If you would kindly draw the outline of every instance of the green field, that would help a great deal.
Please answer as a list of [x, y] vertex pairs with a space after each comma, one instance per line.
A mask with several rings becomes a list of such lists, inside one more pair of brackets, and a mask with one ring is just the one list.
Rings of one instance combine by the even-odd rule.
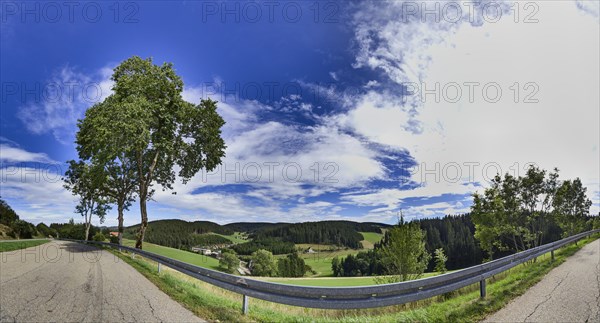
[[[168, 257], [185, 262], [195, 265], [211, 269], [218, 270], [219, 265], [219, 261], [217, 259], [187, 251], [177, 249], [153, 244], [144, 241], [143, 246], [143, 250]], [[125, 246], [134, 247], [135, 245], [135, 240], [123, 239], [123, 243]]]
[[[312, 277], [333, 277], [333, 272], [331, 267], [332, 259], [335, 257], [344, 257], [350, 254], [356, 254], [359, 250], [347, 249], [341, 249], [343, 250], [331, 251], [322, 251], [314, 253], [299, 253], [299, 256], [302, 257], [307, 265], [311, 266], [312, 269], [318, 273]], [[286, 255], [276, 255], [275, 257], [276, 259], [286, 257]]]
[[360, 242], [362, 242], [364, 248], [367, 249], [372, 249], [374, 248], [374, 244], [379, 242], [383, 238], [383, 234], [379, 233], [371, 232], [358, 232], [363, 235], [364, 240]]
[[225, 235], [214, 233], [209, 233], [212, 234], [217, 235], [227, 239], [231, 241], [231, 242], [235, 244], [239, 244], [244, 243], [249, 241], [251, 240], [245, 239], [244, 240], [244, 236], [241, 233], [237, 232], [233, 233], [235, 234], [229, 235]]
[[50, 240], [43, 240], [39, 239], [41, 240], [26, 240], [4, 241], [0, 242], [0, 252], [3, 252], [16, 250], [23, 249], [40, 245], [47, 243]]

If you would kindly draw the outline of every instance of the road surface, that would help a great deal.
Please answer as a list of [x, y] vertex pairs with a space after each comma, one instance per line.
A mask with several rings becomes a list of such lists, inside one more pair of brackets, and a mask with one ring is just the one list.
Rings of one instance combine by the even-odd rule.
[[551, 271], [538, 283], [521, 296], [515, 299], [504, 308], [486, 319], [486, 322], [600, 322], [600, 241], [597, 240], [585, 246], [574, 255], [568, 258], [566, 262]]
[[163, 293], [158, 288], [130, 266], [110, 253], [96, 248], [72, 242], [54, 241], [40, 246], [14, 251], [0, 253], [0, 322], [48, 322], [140, 322], [203, 322], [199, 318]]

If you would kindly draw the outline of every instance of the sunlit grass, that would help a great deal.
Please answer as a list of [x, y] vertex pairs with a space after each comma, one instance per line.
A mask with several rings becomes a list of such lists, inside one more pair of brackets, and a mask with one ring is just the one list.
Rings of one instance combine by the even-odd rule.
[[[219, 265], [219, 261], [215, 258], [195, 253], [189, 251], [181, 250], [177, 249], [144, 242], [143, 245], [143, 250], [178, 260], [206, 268], [218, 270]], [[123, 243], [125, 246], [134, 247], [135, 245], [135, 240], [123, 239]]]
[[488, 295], [486, 299], [480, 299], [477, 284], [466, 287], [452, 293], [413, 303], [374, 309], [356, 310], [324, 310], [303, 308], [272, 303], [251, 298], [249, 315], [245, 316], [241, 314], [241, 295], [227, 291], [172, 270], [165, 270], [159, 275], [153, 262], [139, 258], [133, 259], [121, 253], [120, 257], [133, 266], [166, 293], [202, 318], [212, 320], [243, 322], [251, 321], [268, 322], [332, 322], [404, 322], [477, 321], [498, 310], [514, 298], [522, 294], [541, 279], [553, 268], [561, 264], [571, 255], [595, 239], [585, 239], [577, 245], [572, 244], [555, 252], [555, 261], [550, 261], [549, 255], [539, 257], [536, 263], [520, 265], [508, 271], [488, 279]]
[[6, 241], [0, 242], [0, 252], [4, 252], [22, 249], [38, 246], [46, 243], [50, 241], [48, 240], [13, 240], [9, 241]]

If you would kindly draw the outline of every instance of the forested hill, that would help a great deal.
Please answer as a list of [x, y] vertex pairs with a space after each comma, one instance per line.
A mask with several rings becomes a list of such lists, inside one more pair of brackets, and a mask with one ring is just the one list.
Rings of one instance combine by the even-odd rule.
[[[225, 244], [231, 241], [217, 235], [209, 235], [206, 233], [216, 233], [226, 235], [233, 234], [233, 230], [215, 223], [207, 221], [201, 221], [189, 222], [182, 220], [177, 220], [166, 220], [150, 221], [145, 236], [145, 241], [165, 246], [177, 248], [188, 248], [198, 245], [206, 245]], [[139, 229], [139, 224], [125, 228], [124, 236], [133, 240]]]
[[270, 238], [277, 238], [287, 242], [300, 243], [331, 244], [357, 249], [362, 248], [361, 241], [365, 238], [358, 232], [373, 232], [382, 233], [381, 229], [390, 225], [375, 223], [363, 223], [348, 221], [322, 221], [320, 222], [314, 222], [296, 223], [283, 226], [274, 226], [261, 229], [255, 232], [253, 236], [254, 240], [262, 240]]
[[260, 222], [237, 222], [235, 223], [230, 223], [223, 226], [227, 228], [237, 232], [241, 232], [254, 233], [261, 230], [268, 229], [276, 227], [281, 227], [286, 226], [292, 223], [278, 222], [280, 223]]
[[[277, 244], [277, 242], [286, 243], [329, 244], [358, 249], [362, 247], [360, 242], [365, 238], [358, 232], [373, 232], [382, 233], [382, 228], [389, 227], [389, 225], [377, 223], [363, 223], [348, 221], [330, 221], [295, 223], [268, 223], [264, 222], [244, 223], [232, 223], [224, 225], [206, 221], [189, 222], [175, 219], [153, 221], [149, 223], [145, 236], [145, 240], [152, 243], [178, 248], [188, 248], [192, 246], [228, 243], [226, 239], [217, 235], [212, 235], [207, 233], [215, 233], [225, 235], [230, 235], [236, 232], [248, 233], [255, 244], [259, 242], [270, 245]], [[139, 224], [125, 228], [125, 237], [133, 239], [139, 229]]]

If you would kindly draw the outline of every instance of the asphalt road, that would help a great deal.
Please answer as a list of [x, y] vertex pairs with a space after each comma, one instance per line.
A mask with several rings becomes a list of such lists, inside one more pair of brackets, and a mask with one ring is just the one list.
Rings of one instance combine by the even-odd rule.
[[163, 293], [158, 288], [130, 266], [108, 252], [77, 243], [54, 241], [43, 245], [21, 250], [0, 253], [0, 322], [45, 322], [50, 321], [61, 322], [203, 322], [199, 318]]
[[583, 248], [561, 265], [553, 270], [537, 284], [531, 288], [524, 294], [514, 300], [501, 310], [486, 319], [486, 322], [600, 322], [600, 241], [596, 240]]

